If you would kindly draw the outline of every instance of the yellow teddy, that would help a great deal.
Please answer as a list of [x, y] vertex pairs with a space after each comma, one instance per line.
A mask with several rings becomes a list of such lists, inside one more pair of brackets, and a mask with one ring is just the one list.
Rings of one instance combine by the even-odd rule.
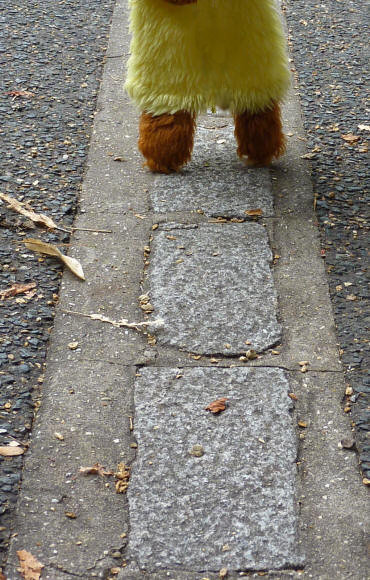
[[132, 43], [125, 88], [142, 112], [140, 124], [139, 148], [145, 157], [150, 170], [167, 173], [177, 171], [190, 159], [193, 145], [196, 114], [218, 106], [231, 111], [235, 119], [235, 133], [238, 144], [238, 153], [248, 164], [265, 165], [283, 152], [285, 143], [281, 125], [279, 103], [290, 85], [290, 75], [281, 21], [274, 0], [130, 0]]

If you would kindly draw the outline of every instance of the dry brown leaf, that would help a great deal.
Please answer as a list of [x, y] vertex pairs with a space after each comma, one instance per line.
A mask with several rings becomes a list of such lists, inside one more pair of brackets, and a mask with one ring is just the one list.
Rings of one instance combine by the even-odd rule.
[[307, 428], [308, 424], [306, 421], [301, 420], [299, 421], [298, 422], [298, 426], [302, 428]]
[[65, 516], [69, 518], [70, 519], [76, 519], [77, 517], [76, 513], [74, 512], [65, 512]]
[[225, 410], [226, 408], [226, 403], [228, 399], [226, 398], [221, 398], [219, 399], [214, 401], [209, 404], [205, 409], [213, 413], [213, 414], [217, 414]]
[[262, 215], [263, 213], [262, 209], [250, 209], [252, 210], [247, 210], [246, 209], [245, 214], [251, 217], [257, 217]]
[[130, 475], [130, 468], [126, 466], [122, 461], [117, 467], [117, 472], [114, 474], [116, 478], [115, 488], [117, 493], [125, 493], [128, 487]]
[[7, 202], [10, 208], [37, 224], [45, 226], [49, 229], [53, 229], [58, 228], [57, 224], [49, 217], [43, 214], [38, 214], [26, 203], [22, 203], [10, 196], [6, 194], [0, 193], [0, 199]]
[[225, 566], [224, 568], [220, 569], [219, 574], [219, 578], [222, 579], [226, 578], [228, 574], [228, 570]]
[[9, 91], [5, 93], [7, 95], [15, 97], [13, 98], [20, 97], [31, 97], [35, 94], [29, 91], [12, 90], [14, 91]]
[[5, 446], [0, 446], [0, 455], [3, 456], [9, 456], [9, 457], [22, 455], [24, 453], [25, 449], [19, 446], [7, 445]]
[[18, 550], [17, 553], [19, 559], [20, 565], [20, 570], [21, 574], [25, 580], [39, 580], [44, 565], [39, 562], [33, 555], [25, 550]]
[[0, 574], [0, 580], [7, 580], [5, 576], [1, 571]]
[[34, 282], [30, 282], [32, 283], [23, 284], [19, 283], [11, 284], [13, 285], [9, 288], [5, 290], [0, 291], [0, 300], [20, 294], [25, 293], [27, 294], [28, 292], [36, 287], [36, 283]]
[[90, 475], [98, 475], [102, 477], [107, 476], [111, 476], [115, 474], [111, 471], [106, 471], [104, 467], [100, 464], [96, 462], [93, 466], [89, 467], [81, 467], [79, 471], [80, 474], [85, 476]]
[[80, 263], [77, 259], [67, 256], [61, 253], [59, 249], [55, 246], [51, 244], [42, 241], [38, 239], [27, 238], [23, 240], [23, 241], [28, 249], [43, 254], [56, 257], [62, 261], [76, 276], [85, 281], [85, 279], [82, 267]]
[[294, 393], [292, 392], [287, 395], [292, 399], [292, 400], [297, 401], [298, 399], [297, 395]]
[[360, 136], [357, 136], [351, 133], [347, 134], [341, 135], [341, 138], [350, 144], [355, 143], [360, 140]]

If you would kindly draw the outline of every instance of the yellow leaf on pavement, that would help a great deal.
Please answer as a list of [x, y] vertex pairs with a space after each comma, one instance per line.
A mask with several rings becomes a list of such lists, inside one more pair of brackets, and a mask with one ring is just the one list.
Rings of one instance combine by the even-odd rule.
[[42, 241], [38, 239], [27, 238], [23, 240], [23, 241], [28, 249], [40, 253], [50, 256], [56, 257], [62, 261], [76, 276], [85, 281], [85, 279], [82, 267], [80, 263], [77, 259], [67, 256], [61, 253], [59, 249], [55, 246], [51, 244]]
[[35, 223], [45, 226], [49, 229], [53, 229], [58, 228], [57, 224], [49, 217], [43, 214], [38, 214], [26, 203], [21, 203], [16, 199], [6, 194], [0, 193], [0, 199], [8, 203], [9, 207]]
[[8, 456], [8, 457], [21, 455], [24, 453], [25, 449], [21, 447], [17, 446], [7, 445], [5, 446], [0, 446], [0, 455], [3, 456]]

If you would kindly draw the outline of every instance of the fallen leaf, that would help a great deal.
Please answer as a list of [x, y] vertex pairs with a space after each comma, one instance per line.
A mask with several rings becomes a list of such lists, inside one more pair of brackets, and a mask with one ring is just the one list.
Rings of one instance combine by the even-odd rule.
[[68, 344], [68, 348], [71, 350], [76, 350], [78, 348], [79, 344], [77, 341], [73, 341], [69, 343]]
[[297, 395], [296, 395], [292, 392], [287, 395], [292, 399], [292, 400], [297, 401], [298, 399]]
[[251, 217], [257, 217], [262, 215], [263, 213], [262, 209], [253, 209], [249, 210], [245, 210], [245, 214]]
[[74, 513], [76, 512], [65, 512], [65, 516], [71, 519], [76, 519], [77, 517], [78, 516]]
[[6, 445], [8, 446], [0, 446], [0, 455], [3, 456], [9, 456], [9, 457], [21, 455], [24, 453], [25, 449], [18, 446]]
[[298, 426], [302, 428], [307, 428], [308, 424], [306, 421], [301, 420], [299, 421], [298, 422]]
[[39, 580], [44, 565], [39, 562], [33, 555], [25, 550], [18, 550], [17, 553], [19, 559], [20, 565], [20, 570], [21, 574], [25, 580]]
[[302, 160], [303, 159], [312, 159], [316, 157], [316, 152], [310, 152], [300, 156]]
[[353, 144], [351, 143], [355, 143], [360, 140], [360, 136], [357, 136], [351, 133], [347, 134], [341, 135], [341, 138], [348, 143]]
[[115, 474], [111, 471], [106, 471], [104, 467], [100, 464], [96, 462], [93, 466], [89, 467], [82, 467], [79, 469], [79, 473], [84, 476], [91, 475], [98, 475], [102, 477], [107, 476], [111, 476]]
[[126, 466], [123, 462], [118, 464], [117, 471], [114, 475], [116, 477], [116, 481], [115, 485], [116, 493], [126, 493], [129, 484], [130, 472], [130, 468]]
[[26, 203], [22, 203], [10, 196], [6, 194], [0, 192], [0, 199], [7, 202], [10, 208], [31, 220], [33, 222], [46, 227], [49, 229], [53, 229], [58, 228], [57, 224], [53, 220], [47, 216], [43, 214], [39, 214], [33, 211], [31, 207]]
[[36, 287], [36, 283], [34, 282], [30, 282], [32, 283], [23, 284], [19, 283], [11, 284], [13, 285], [9, 288], [5, 290], [0, 291], [0, 300], [20, 294], [28, 292]]
[[357, 300], [357, 296], [353, 294], [348, 295], [346, 296], [346, 300], [351, 301], [355, 301]]
[[223, 568], [219, 571], [219, 578], [222, 579], [226, 578], [228, 574], [228, 569], [225, 567]]
[[226, 403], [228, 399], [226, 398], [221, 398], [219, 399], [214, 401], [209, 404], [205, 409], [213, 413], [213, 414], [217, 414], [225, 410], [226, 408]]
[[28, 249], [43, 254], [56, 257], [62, 261], [76, 276], [83, 280], [85, 280], [84, 274], [80, 262], [76, 259], [65, 255], [61, 253], [59, 249], [55, 246], [51, 244], [42, 241], [38, 239], [27, 238], [23, 240], [23, 241]]
[[366, 131], [370, 131], [370, 125], [360, 124], [359, 126], [358, 124], [358, 129]]
[[370, 484], [370, 479], [367, 478], [363, 478], [362, 483], [365, 485], [369, 486]]
[[7, 95], [15, 97], [13, 98], [22, 97], [31, 97], [35, 94], [29, 91], [23, 91], [15, 90], [13, 91], [9, 91], [5, 93]]

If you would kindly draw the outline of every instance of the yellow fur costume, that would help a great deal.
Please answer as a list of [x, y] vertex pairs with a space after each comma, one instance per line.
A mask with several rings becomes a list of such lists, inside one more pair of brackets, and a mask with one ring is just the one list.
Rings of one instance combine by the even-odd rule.
[[182, 6], [174, 5], [162, 0], [130, 0], [132, 43], [125, 88], [140, 110], [156, 115], [184, 110], [198, 113], [217, 106], [238, 113], [248, 110], [253, 113], [267, 108], [282, 99], [290, 83], [290, 77], [281, 22], [277, 12], [275, 0], [199, 0], [195, 3]]

